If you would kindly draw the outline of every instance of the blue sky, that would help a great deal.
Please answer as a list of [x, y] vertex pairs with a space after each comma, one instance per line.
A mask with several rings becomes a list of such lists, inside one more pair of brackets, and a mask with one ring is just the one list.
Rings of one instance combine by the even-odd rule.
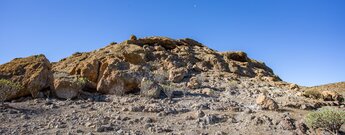
[[195, 39], [212, 48], [221, 51], [239, 50], [247, 52], [250, 57], [264, 62], [274, 70], [276, 74], [286, 81], [308, 86], [323, 84], [334, 82], [345, 81], [345, 0], [339, 0], [220, 0], [216, 1], [204, 0], [70, 0], [0, 0], [0, 64], [7, 62], [17, 57], [24, 57], [41, 53], [46, 55], [52, 62], [68, 56], [75, 52], [91, 51], [100, 48], [113, 41], [120, 42], [128, 38], [132, 34], [142, 37], [155, 35], [176, 38], [182, 38], [189, 37]]

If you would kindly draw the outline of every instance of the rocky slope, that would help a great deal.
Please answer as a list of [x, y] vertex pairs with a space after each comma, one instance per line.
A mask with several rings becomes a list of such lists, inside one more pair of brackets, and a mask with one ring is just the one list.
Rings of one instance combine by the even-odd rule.
[[243, 52], [217, 52], [192, 39], [182, 39], [176, 40], [164, 37], [157, 37], [137, 38], [133, 35], [129, 40], [119, 43], [113, 43], [103, 48], [91, 52], [77, 53], [58, 62], [51, 63], [42, 55], [33, 56], [25, 58], [19, 58], [0, 66], [0, 92], [2, 101], [11, 101], [1, 106], [0, 119], [4, 122], [0, 124], [0, 134], [220, 134], [308, 134], [308, 129], [303, 122], [304, 115], [310, 111], [325, 106], [333, 106], [344, 109], [343, 96], [337, 92], [326, 90], [316, 94], [307, 88], [285, 82], [275, 75], [272, 70], [263, 63], [250, 58]]

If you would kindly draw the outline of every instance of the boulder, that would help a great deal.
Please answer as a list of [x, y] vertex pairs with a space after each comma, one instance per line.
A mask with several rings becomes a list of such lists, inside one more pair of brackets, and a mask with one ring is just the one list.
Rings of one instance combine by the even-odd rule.
[[74, 75], [69, 75], [66, 73], [54, 73], [54, 93], [58, 98], [67, 99], [71, 99], [77, 97], [82, 90], [86, 84], [87, 83], [87, 79]]
[[277, 110], [279, 107], [277, 103], [271, 98], [270, 98], [267, 96], [263, 94], [261, 94], [257, 97], [256, 102], [256, 104], [260, 106], [262, 109], [267, 110], [265, 109], [272, 110]]
[[9, 100], [25, 96], [37, 97], [41, 90], [48, 89], [52, 88], [52, 83], [53, 79], [51, 70], [51, 66], [49, 60], [43, 55], [37, 55], [24, 58], [17, 58], [7, 63], [0, 66], [0, 96], [1, 100]]
[[98, 81], [97, 87], [97, 91], [102, 93], [107, 94], [123, 95], [129, 93], [134, 93], [138, 91], [140, 82], [139, 79], [142, 77], [138, 77], [133, 74], [131, 73], [133, 72], [122, 71], [110, 70], [106, 70], [99, 82]]
[[158, 98], [162, 98], [166, 97], [165, 93], [164, 93], [163, 89], [160, 85], [153, 81], [148, 79], [149, 78], [144, 77], [141, 82], [140, 85], [140, 95], [145, 96], [143, 97]]

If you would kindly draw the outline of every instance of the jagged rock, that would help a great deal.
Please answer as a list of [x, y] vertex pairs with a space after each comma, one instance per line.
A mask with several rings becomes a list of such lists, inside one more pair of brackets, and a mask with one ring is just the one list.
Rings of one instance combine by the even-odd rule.
[[48, 89], [52, 88], [52, 83], [53, 79], [51, 71], [51, 66], [49, 60], [48, 61], [44, 55], [37, 55], [24, 58], [17, 58], [7, 63], [0, 66], [0, 96], [1, 100], [8, 100], [21, 97], [30, 95], [33, 97], [37, 97], [40, 91], [44, 89]]
[[256, 103], [263, 109], [273, 110], [277, 110], [279, 107], [277, 103], [271, 98], [270, 98], [267, 96], [263, 94], [260, 94], [256, 100]]

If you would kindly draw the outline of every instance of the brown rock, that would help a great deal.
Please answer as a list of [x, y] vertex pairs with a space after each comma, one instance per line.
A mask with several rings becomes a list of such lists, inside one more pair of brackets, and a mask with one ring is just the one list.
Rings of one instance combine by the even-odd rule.
[[277, 103], [272, 99], [263, 94], [260, 94], [256, 100], [256, 103], [263, 109], [273, 110], [277, 110], [279, 107]]
[[7, 63], [0, 66], [0, 79], [2, 80], [0, 83], [0, 92], [2, 100], [8, 100], [25, 96], [30, 96], [37, 97], [39, 92], [44, 89], [49, 89], [52, 87], [52, 83], [53, 79], [52, 80], [51, 66], [49, 60], [48, 61], [44, 55], [37, 55], [24, 58], [17, 58]]
[[140, 80], [139, 82], [140, 77], [138, 77], [129, 72], [125, 71], [116, 71], [109, 69], [105, 71], [105, 72], [100, 80], [97, 85], [97, 91], [102, 93], [109, 94], [123, 95], [127, 93], [131, 93], [135, 92], [139, 90], [139, 88]]

